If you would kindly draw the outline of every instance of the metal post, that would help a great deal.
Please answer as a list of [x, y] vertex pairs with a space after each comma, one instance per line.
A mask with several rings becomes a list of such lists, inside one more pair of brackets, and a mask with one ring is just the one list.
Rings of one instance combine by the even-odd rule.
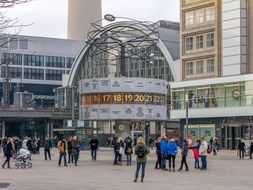
[[71, 93], [72, 91], [71, 100], [72, 98], [71, 102], [72, 104], [71, 106], [72, 110], [71, 108], [72, 114], [72, 123], [74, 119], [74, 104], [75, 100], [74, 93], [74, 87], [72, 87]]
[[188, 138], [188, 111], [189, 107], [188, 100], [188, 94], [185, 95], [185, 99], [186, 113], [186, 138]]
[[120, 53], [121, 53], [120, 57], [121, 55], [120, 59], [121, 63], [120, 61], [120, 76], [125, 76], [125, 67], [126, 67], [125, 63], [126, 65], [125, 60], [125, 46], [121, 44], [120, 46], [121, 50]]

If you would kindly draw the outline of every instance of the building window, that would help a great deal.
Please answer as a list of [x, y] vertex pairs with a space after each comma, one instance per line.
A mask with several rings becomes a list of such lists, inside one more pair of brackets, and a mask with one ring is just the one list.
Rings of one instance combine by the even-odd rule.
[[24, 55], [24, 65], [33, 66], [39, 66], [43, 67], [44, 65], [44, 56], [40, 55]]
[[213, 6], [206, 8], [206, 20], [207, 22], [211, 22], [214, 21], [215, 17], [215, 7]]
[[75, 59], [76, 58], [73, 58], [67, 57], [67, 68], [71, 68], [72, 65]]
[[199, 9], [201, 10], [197, 10], [196, 13], [196, 23], [199, 24], [203, 24], [204, 22], [204, 9]]
[[199, 35], [201, 36], [196, 36], [196, 48], [198, 49], [203, 48], [203, 35]]
[[186, 69], [186, 75], [193, 75], [193, 62], [186, 62], [186, 66], [185, 71]]
[[4, 53], [3, 55], [3, 59], [1, 60], [1, 64], [5, 64], [18, 65], [22, 65], [22, 54], [5, 53]]
[[62, 75], [66, 73], [65, 72], [64, 70], [53, 70], [47, 69], [46, 72], [46, 80], [58, 80], [56, 81], [62, 80]]
[[[22, 68], [20, 67], [8, 67], [8, 78], [17, 78], [21, 79], [22, 77]], [[7, 77], [6, 67], [1, 67], [1, 77], [3, 78]]]
[[50, 56], [46, 56], [46, 67], [54, 67], [65, 68], [65, 58], [63, 57]]
[[204, 73], [204, 61], [203, 60], [199, 60], [197, 61], [196, 62], [196, 74], [200, 74]]
[[194, 12], [192, 11], [188, 12], [186, 12], [185, 15], [185, 26], [187, 26], [185, 27], [190, 26], [194, 24]]
[[28, 39], [26, 38], [20, 38], [19, 41], [19, 49], [28, 49]]
[[207, 47], [213, 47], [214, 45], [214, 33], [209, 33], [211, 34], [207, 34]]
[[44, 71], [43, 69], [29, 68], [24, 68], [24, 78], [27, 79], [42, 80], [44, 80]]
[[207, 62], [207, 73], [213, 73], [214, 71], [214, 62], [215, 64], [214, 59], [208, 59]]
[[194, 50], [193, 49], [193, 37], [187, 37], [186, 40], [186, 51]]

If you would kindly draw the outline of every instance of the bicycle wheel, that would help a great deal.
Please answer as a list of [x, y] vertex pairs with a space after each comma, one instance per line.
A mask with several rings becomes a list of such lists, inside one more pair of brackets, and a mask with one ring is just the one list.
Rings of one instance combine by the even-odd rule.
[[18, 169], [19, 167], [19, 163], [15, 163], [14, 166], [14, 168]]
[[20, 163], [20, 167], [23, 169], [27, 168], [26, 167], [26, 163], [22, 162], [24, 163]]
[[32, 168], [32, 163], [31, 162], [27, 162], [27, 166], [28, 168]]

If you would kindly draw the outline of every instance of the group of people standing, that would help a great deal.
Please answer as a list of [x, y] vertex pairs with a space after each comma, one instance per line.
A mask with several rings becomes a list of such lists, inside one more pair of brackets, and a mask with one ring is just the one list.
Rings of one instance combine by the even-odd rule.
[[[177, 144], [174, 139], [170, 139], [165, 135], [163, 135], [162, 138], [158, 138], [155, 142], [157, 159], [155, 166], [155, 169], [161, 169], [165, 171], [171, 171], [175, 172], [175, 162], [176, 156], [178, 152], [178, 148]], [[202, 170], [206, 170], [207, 168], [207, 158], [206, 160], [207, 155], [208, 145], [205, 139], [201, 138], [192, 148], [193, 153], [195, 160], [195, 168], [201, 169]], [[181, 164], [178, 170], [178, 171], [182, 171], [182, 170], [185, 165], [185, 171], [189, 171], [189, 168], [187, 162], [187, 157], [189, 149], [188, 148], [188, 142], [185, 138], [182, 143], [181, 150]], [[202, 164], [200, 168], [199, 159], [201, 159]], [[167, 159], [168, 161], [168, 169], [167, 166]]]
[[[243, 139], [241, 139], [238, 145], [237, 150], [238, 148], [238, 153], [239, 159], [244, 159], [244, 156], [246, 151], [246, 147], [245, 143]], [[252, 159], [253, 149], [253, 138], [251, 138], [250, 143], [248, 148], [249, 158], [250, 159]]]
[[57, 147], [59, 151], [59, 155], [58, 166], [61, 166], [62, 157], [64, 161], [64, 166], [68, 166], [67, 163], [67, 152], [68, 154], [68, 163], [70, 163], [70, 162], [75, 164], [76, 167], [79, 157], [80, 147], [80, 143], [77, 137], [77, 136], [72, 137], [72, 136], [68, 138], [68, 140], [64, 139], [66, 138], [61, 138], [58, 143]]
[[3, 164], [2, 165], [3, 170], [7, 164], [7, 168], [11, 169], [10, 165], [10, 161], [11, 157], [15, 154], [19, 154], [19, 153], [22, 149], [27, 150], [27, 151], [30, 155], [32, 154], [39, 153], [40, 145], [40, 140], [39, 138], [33, 139], [29, 137], [24, 137], [23, 139], [16, 137], [12, 138], [8, 137], [10, 138], [4, 137], [6, 138], [1, 139], [0, 144], [2, 147], [3, 153], [5, 158], [6, 158]]
[[124, 139], [117, 134], [116, 134], [114, 139], [112, 141], [112, 145], [114, 152], [114, 160], [113, 164], [116, 165], [122, 166], [122, 156], [125, 154], [127, 157], [127, 165], [130, 166], [131, 166], [132, 162], [133, 146], [133, 141], [131, 137], [129, 136], [123, 140]]

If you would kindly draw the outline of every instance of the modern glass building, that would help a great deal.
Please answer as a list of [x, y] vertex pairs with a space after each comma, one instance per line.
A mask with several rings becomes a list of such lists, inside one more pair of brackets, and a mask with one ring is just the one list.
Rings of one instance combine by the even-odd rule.
[[181, 82], [171, 83], [171, 119], [179, 119], [181, 134], [186, 135], [187, 121], [189, 121], [188, 130], [188, 134], [196, 140], [204, 135], [208, 141], [212, 137], [218, 138], [223, 148], [232, 149], [236, 149], [240, 139], [249, 140], [252, 135], [253, 117], [251, 90], [253, 61], [251, 53], [252, 45], [252, 1], [246, 0], [235, 0], [231, 1], [225, 0], [181, 0], [180, 3], [180, 53], [181, 71], [180, 78]]
[[[15, 39], [9, 40], [14, 36], [3, 36], [2, 34], [0, 44], [1, 47], [0, 52], [1, 57], [0, 62], [0, 126], [2, 133], [8, 136], [22, 136], [27, 135], [41, 137], [45, 137], [48, 123], [53, 114], [47, 110], [54, 108], [54, 94], [53, 89], [62, 85], [62, 76], [69, 73], [72, 65], [77, 54], [83, 44], [83, 41], [58, 39], [41, 37], [27, 36], [15, 36]], [[32, 98], [25, 98], [32, 93]]]

